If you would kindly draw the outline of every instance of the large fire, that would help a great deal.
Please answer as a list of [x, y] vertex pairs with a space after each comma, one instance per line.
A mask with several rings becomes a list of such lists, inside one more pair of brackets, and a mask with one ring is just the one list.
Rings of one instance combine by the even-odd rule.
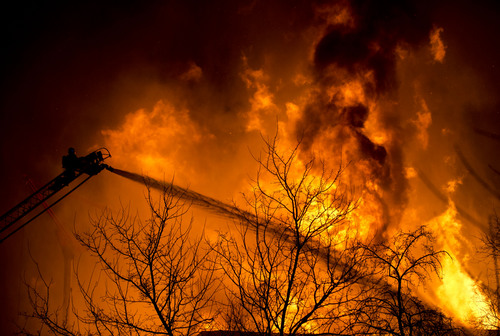
[[[427, 68], [446, 62], [446, 47], [442, 28], [436, 26], [429, 31], [426, 45], [416, 48], [404, 41], [380, 41], [375, 38], [365, 44], [366, 59], [355, 62], [325, 54], [329, 44], [334, 46], [348, 34], [359, 34], [358, 19], [348, 5], [344, 4], [331, 7], [317, 7], [317, 18], [319, 22], [309, 45], [308, 59], [289, 67], [293, 73], [285, 78], [275, 78], [266, 64], [254, 69], [245, 55], [240, 58], [241, 70], [239, 75], [247, 90], [248, 107], [240, 110], [237, 116], [244, 121], [244, 129], [236, 130], [241, 138], [250, 139], [257, 133], [266, 138], [278, 133], [280, 149], [287, 152], [299, 139], [299, 156], [303, 162], [313, 157], [325, 161], [329, 170], [341, 167], [344, 171], [340, 183], [352, 187], [357, 198], [356, 207], [349, 217], [351, 229], [366, 240], [375, 236], [385, 239], [397, 230], [414, 227], [428, 221], [438, 240], [439, 247], [447, 251], [449, 257], [443, 258], [443, 279], [432, 288], [433, 305], [438, 306], [463, 324], [490, 324], [487, 298], [480, 292], [481, 283], [465, 270], [469, 268], [468, 240], [464, 238], [457, 212], [451, 204], [443, 215], [428, 216], [440, 207], [426, 208], [418, 195], [408, 198], [408, 194], [415, 193], [418, 174], [413, 166], [416, 159], [422, 159], [438, 139], [430, 130], [435, 112], [428, 101], [429, 97], [419, 82], [403, 71], [394, 75], [400, 81], [414, 81], [413, 87], [405, 88], [408, 92], [394, 90], [392, 74], [383, 74], [371, 60], [383, 61], [392, 64], [386, 64], [386, 71], [395, 71], [416, 64], [419, 57], [427, 60]], [[201, 151], [211, 151], [205, 144], [209, 142], [215, 145], [214, 136], [209, 129], [198, 124], [192, 119], [193, 111], [189, 109], [190, 104], [176, 103], [178, 107], [162, 99], [152, 108], [129, 112], [119, 128], [103, 130], [107, 145], [112, 150], [115, 164], [144, 172], [158, 178], [174, 173], [182, 183], [190, 183], [194, 190], [201, 177], [199, 161], [192, 157], [206, 156]], [[203, 67], [193, 64], [180, 78], [191, 78], [195, 68], [197, 81], [203, 80]], [[224, 162], [212, 166], [222, 181], [229, 164]], [[252, 173], [244, 168], [252, 159], [248, 156], [239, 156], [241, 175]], [[247, 144], [253, 154], [258, 153], [261, 148], [252, 140]], [[303, 65], [313, 61], [321, 68], [318, 73]], [[230, 199], [233, 195], [217, 190], [214, 194]], [[449, 193], [457, 188], [457, 182], [447, 186]], [[336, 35], [337, 30], [346, 35]]]
[[[283, 4], [286, 13], [277, 17], [278, 9], [256, 1], [229, 5], [222, 24], [204, 16], [201, 9], [188, 8], [193, 17], [208, 24], [202, 30], [176, 21], [167, 30], [172, 31], [180, 23], [190, 41], [168, 33], [168, 48], [156, 51], [161, 57], [158, 74], [148, 72], [134, 84], [116, 75], [126, 88], [116, 99], [129, 102], [127, 92], [141, 85], [146, 102], [139, 109], [117, 112], [113, 123], [102, 123], [95, 143], [103, 141], [112, 154], [112, 166], [150, 176], [158, 180], [173, 180], [177, 184], [228, 203], [246, 207], [241, 194], [251, 191], [250, 181], [255, 175], [264, 145], [262, 140], [277, 138], [278, 151], [286, 153], [297, 146], [297, 161], [290, 175], [300, 177], [300, 173], [309, 160], [324, 164], [326, 172], [342, 172], [331, 188], [349, 191], [354, 203], [346, 218], [346, 227], [336, 233], [339, 240], [354, 235], [365, 242], [386, 242], [399, 231], [410, 231], [425, 223], [436, 237], [436, 248], [448, 252], [442, 259], [442, 277], [418, 292], [428, 305], [439, 308], [459, 323], [470, 327], [493, 328], [496, 324], [488, 297], [483, 291], [486, 274], [473, 260], [480, 235], [487, 231], [487, 214], [493, 211], [498, 201], [484, 194], [456, 153], [460, 147], [473, 158], [479, 157], [465, 136], [478, 131], [455, 116], [457, 110], [483, 100], [486, 95], [478, 79], [465, 69], [455, 70], [460, 63], [450, 50], [446, 29], [415, 9], [408, 9], [405, 5], [341, 0], [292, 6]], [[312, 215], [334, 216], [336, 209], [323, 209], [315, 204], [310, 209]], [[159, 17], [181, 9], [180, 5], [153, 13]], [[139, 53], [126, 56], [132, 60], [159, 56]], [[140, 38], [155, 44], [161, 44], [161, 39], [145, 34]], [[311, 181], [319, 181], [322, 170], [311, 170]], [[221, 220], [209, 218], [207, 227], [214, 230]], [[268, 187], [275, 187], [263, 178], [261, 182]], [[234, 25], [235, 32], [223, 25]]]

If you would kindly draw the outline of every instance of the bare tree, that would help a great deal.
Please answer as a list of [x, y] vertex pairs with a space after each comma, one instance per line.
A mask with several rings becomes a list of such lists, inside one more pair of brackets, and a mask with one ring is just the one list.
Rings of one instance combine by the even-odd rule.
[[323, 165], [311, 160], [302, 165], [298, 157], [298, 146], [285, 155], [279, 152], [276, 137], [267, 143], [265, 159], [258, 159], [260, 169], [254, 183], [253, 194], [244, 196], [252, 210], [247, 219], [242, 220], [236, 234], [220, 233], [220, 239], [214, 249], [218, 253], [221, 267], [228, 281], [225, 287], [228, 302], [233, 306], [238, 303], [238, 318], [230, 320], [245, 321], [237, 324], [238, 328], [263, 334], [295, 335], [299, 333], [320, 331], [327, 325], [332, 326], [334, 321], [338, 331], [348, 327], [342, 324], [350, 312], [345, 308], [354, 295], [359, 295], [359, 290], [354, 289], [355, 285], [362, 276], [360, 270], [363, 266], [355, 240], [356, 233], [349, 229], [348, 214], [355, 207], [346, 189], [340, 186], [341, 169], [329, 173]]
[[417, 287], [434, 276], [439, 276], [441, 271], [441, 256], [447, 256], [447, 252], [435, 250], [433, 244], [433, 235], [423, 226], [412, 232], [400, 232], [393, 237], [392, 241], [369, 245], [364, 245], [369, 266], [373, 273], [371, 278], [372, 284], [365, 293], [366, 297], [360, 301], [360, 306], [358, 311], [361, 315], [358, 320], [360, 327], [358, 334], [378, 334], [403, 336], [420, 335], [456, 335], [461, 331], [453, 326], [450, 319], [416, 297]]
[[[166, 188], [156, 202], [148, 188], [147, 200], [151, 217], [146, 221], [142, 221], [137, 215], [131, 216], [129, 207], [115, 213], [107, 209], [96, 218], [91, 220], [92, 228], [89, 232], [77, 236], [78, 241], [96, 258], [97, 265], [103, 270], [97, 270], [86, 283], [81, 273], [77, 273], [78, 284], [83, 300], [84, 307], [74, 307], [75, 320], [71, 323], [61, 320], [57, 310], [53, 310], [49, 305], [50, 283], [40, 277], [41, 287], [28, 286], [28, 292], [34, 311], [30, 316], [42, 322], [42, 328], [36, 332], [40, 335], [44, 329], [55, 335], [143, 335], [152, 334], [176, 336], [181, 335], [193, 335], [213, 321], [213, 298], [217, 285], [212, 261], [208, 250], [202, 247], [202, 237], [191, 239], [192, 223], [186, 224], [182, 221], [188, 209]], [[30, 334], [27, 327], [21, 333]]]

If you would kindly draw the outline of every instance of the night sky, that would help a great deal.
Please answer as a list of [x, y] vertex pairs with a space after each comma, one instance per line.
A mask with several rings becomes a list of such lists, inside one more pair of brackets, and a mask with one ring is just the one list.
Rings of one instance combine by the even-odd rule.
[[[206, 193], [225, 165], [211, 162], [227, 162], [227, 180], [215, 195], [230, 198], [248, 172], [237, 172], [232, 163], [234, 153], [257, 139], [258, 135], [249, 136], [242, 112], [251, 108], [251, 93], [243, 75], [246, 69], [263, 69], [268, 77], [267, 83], [279, 108], [301, 90], [291, 84], [298, 72], [307, 73], [319, 90], [314, 102], [304, 104], [304, 114], [295, 127], [303, 137], [306, 150], [329, 130], [328, 125], [340, 122], [335, 113], [350, 113], [349, 128], [361, 144], [361, 155], [381, 166], [391, 163], [393, 171], [403, 160], [396, 156], [412, 156], [403, 147], [379, 148], [360, 130], [368, 113], [366, 107], [360, 106], [330, 114], [321, 112], [332, 108], [322, 97], [321, 88], [331, 84], [327, 69], [335, 65], [350, 74], [367, 69], [373, 71], [375, 80], [367, 90], [371, 98], [388, 97], [405, 107], [404, 90], [414, 87], [404, 82], [395, 52], [401, 44], [417, 54], [429, 41], [429, 32], [436, 27], [443, 29], [441, 37], [447, 49], [443, 66], [417, 68], [432, 63], [431, 58], [405, 67], [405, 74], [426, 73], [422, 91], [433, 113], [433, 132], [443, 134], [446, 125], [456, 130], [453, 140], [487, 180], [500, 188], [500, 176], [494, 175], [488, 165], [500, 171], [500, 43], [500, 8], [494, 1], [482, 1], [348, 1], [358, 22], [355, 29], [327, 29], [311, 43], [311, 34], [318, 25], [317, 9], [345, 2], [311, 1], [256, 1], [101, 1], [57, 2], [23, 1], [3, 5], [0, 16], [1, 60], [0, 93], [1, 175], [0, 212], [4, 213], [28, 195], [29, 191], [25, 186], [25, 174], [42, 185], [61, 172], [61, 157], [71, 145], [81, 154], [108, 144], [103, 130], [117, 130], [123, 125], [126, 115], [140, 109], [152, 110], [159, 100], [167, 101], [177, 110], [186, 109], [194, 128], [210, 135], [208, 144], [193, 144], [189, 149], [190, 154], [199, 147], [195, 160], [176, 153], [180, 167], [190, 167], [195, 173], [176, 172], [182, 181]], [[9, 302], [16, 300], [11, 287], [19, 282], [26, 241], [22, 237], [1, 248], [0, 301]], [[407, 184], [394, 182], [399, 176], [389, 173], [386, 184], [391, 183], [391, 202], [402, 208], [407, 205]], [[420, 154], [413, 157], [435, 181], [440, 175], [430, 162], [452, 147], [427, 155]], [[467, 180], [475, 192], [467, 196], [465, 191], [456, 198], [469, 210], [481, 199], [483, 190]], [[405, 133], [400, 118], [391, 114], [383, 125], [394, 125], [395, 134]], [[119, 168], [141, 170], [135, 162], [125, 167], [127, 160], [119, 150]], [[9, 312], [18, 308], [17, 303], [2, 304]], [[100, 180], [90, 192], [104, 184], [100, 175]], [[284, 112], [276, 112], [278, 118], [284, 119]], [[439, 141], [430, 139], [430, 148]], [[8, 260], [18, 260], [16, 268]]]

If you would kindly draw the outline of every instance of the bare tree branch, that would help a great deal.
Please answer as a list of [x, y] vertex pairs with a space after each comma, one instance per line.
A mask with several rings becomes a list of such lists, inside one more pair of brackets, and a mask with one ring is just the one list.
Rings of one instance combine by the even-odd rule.
[[238, 316], [227, 320], [245, 320], [246, 324], [238, 323], [237, 328], [269, 335], [273, 333], [293, 335], [318, 331], [326, 325], [332, 326], [341, 319], [348, 319], [343, 306], [354, 296], [359, 295], [359, 288], [354, 288], [362, 275], [363, 260], [355, 240], [340, 233], [349, 226], [346, 217], [355, 204], [340, 183], [341, 169], [329, 173], [313, 159], [303, 164], [299, 162], [297, 155], [298, 145], [285, 155], [278, 150], [277, 136], [266, 143], [266, 157], [257, 159], [260, 166], [252, 193], [245, 196], [247, 203], [252, 210], [252, 220], [243, 221], [236, 236], [221, 233], [218, 243], [212, 247], [218, 254], [221, 267], [229, 282], [226, 286], [226, 297], [231, 306], [239, 305]]
[[[91, 220], [92, 229], [85, 233], [77, 235], [77, 240], [95, 257], [100, 269], [90, 275], [90, 279], [85, 280], [82, 272], [76, 271], [79, 291], [85, 307], [74, 307], [76, 322], [72, 325], [63, 324], [57, 318], [57, 310], [53, 311], [49, 306], [50, 284], [45, 282], [40, 271], [39, 277], [43, 283], [44, 293], [37, 288], [28, 286], [34, 312], [30, 317], [37, 319], [55, 335], [83, 335], [87, 334], [108, 335], [194, 335], [213, 321], [216, 315], [213, 297], [218, 287], [218, 280], [215, 276], [215, 267], [209, 250], [202, 245], [202, 236], [192, 238], [192, 220], [187, 225], [184, 220], [188, 210], [170, 190], [165, 189], [157, 200], [148, 188], [147, 199], [150, 215], [149, 220], [143, 221], [136, 215], [131, 215], [129, 207], [123, 207], [117, 212], [106, 210]], [[30, 334], [24, 329], [24, 334]]]

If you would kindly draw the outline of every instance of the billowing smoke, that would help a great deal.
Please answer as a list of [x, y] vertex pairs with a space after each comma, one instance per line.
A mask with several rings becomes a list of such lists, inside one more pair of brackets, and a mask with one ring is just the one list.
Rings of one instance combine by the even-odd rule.
[[[432, 26], [425, 12], [415, 4], [400, 2], [396, 4], [389, 1], [353, 1], [344, 3], [348, 7], [349, 18], [328, 26], [324, 35], [315, 47], [314, 54], [314, 74], [317, 87], [312, 98], [306, 105], [303, 116], [297, 123], [297, 137], [303, 139], [303, 147], [307, 150], [314, 147], [314, 142], [325, 143], [322, 147], [327, 156], [337, 156], [336, 161], [343, 159], [351, 162], [355, 176], [365, 176], [365, 181], [356, 180], [352, 182], [365, 188], [368, 181], [377, 185], [381, 189], [376, 191], [371, 188], [364, 189], [373, 195], [384, 213], [381, 234], [392, 220], [397, 226], [407, 202], [407, 182], [404, 173], [404, 153], [407, 143], [402, 126], [404, 122], [401, 107], [395, 104], [398, 89], [397, 64], [402, 53], [418, 48], [427, 43]], [[378, 119], [378, 127], [386, 132], [387, 139], [377, 142], [366, 131], [367, 118]], [[350, 153], [338, 149], [346, 145], [350, 147]], [[383, 103], [383, 112], [377, 111]], [[364, 167], [358, 169], [358, 164]]]

